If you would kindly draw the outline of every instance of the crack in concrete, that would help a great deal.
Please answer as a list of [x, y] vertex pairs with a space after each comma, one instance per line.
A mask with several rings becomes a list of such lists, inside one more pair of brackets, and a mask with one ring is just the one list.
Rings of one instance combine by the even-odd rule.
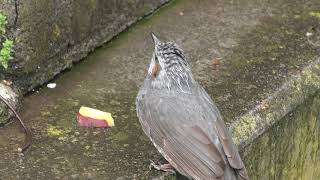
[[19, 4], [18, 0], [14, 0], [15, 6], [15, 16], [16, 14], [14, 22], [14, 26], [15, 28], [18, 20], [19, 14], [18, 10], [19, 12]]

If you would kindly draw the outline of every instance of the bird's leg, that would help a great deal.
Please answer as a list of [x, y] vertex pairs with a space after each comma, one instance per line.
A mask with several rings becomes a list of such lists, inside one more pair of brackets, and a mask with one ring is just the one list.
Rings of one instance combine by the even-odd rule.
[[155, 168], [157, 170], [166, 172], [175, 173], [175, 168], [170, 164], [169, 163], [165, 164], [159, 164], [161, 163], [156, 164], [154, 161], [150, 160], [151, 162], [149, 166], [150, 170], [152, 167]]

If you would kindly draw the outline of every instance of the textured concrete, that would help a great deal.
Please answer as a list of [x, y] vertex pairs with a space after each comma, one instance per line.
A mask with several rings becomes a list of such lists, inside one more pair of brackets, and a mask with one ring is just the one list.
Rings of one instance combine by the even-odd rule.
[[[18, 126], [12, 125], [0, 132], [8, 136], [1, 136], [0, 151], [1, 156], [0, 169], [4, 178], [42, 179], [49, 176], [53, 179], [63, 178], [68, 179], [150, 179], [163, 174], [148, 169], [149, 159], [156, 160], [162, 158], [143, 133], [137, 120], [134, 103], [139, 84], [144, 78], [153, 48], [149, 32], [154, 31], [162, 39], [175, 41], [184, 49], [192, 68], [195, 79], [199, 81], [215, 101], [227, 124], [231, 126], [234, 139], [240, 146], [250, 174], [255, 175], [259, 169], [251, 168], [251, 164], [259, 162], [251, 159], [250, 153], [246, 154], [248, 145], [267, 130], [319, 89], [319, 48], [315, 43], [319, 38], [319, 18], [317, 14], [320, 4], [318, 0], [313, 0], [303, 3], [297, 0], [260, 1], [250, 0], [237, 1], [213, 0], [192, 1], [188, 0], [177, 0], [151, 17], [142, 21], [104, 46], [98, 49], [71, 70], [53, 80], [58, 86], [54, 89], [37, 89], [33, 95], [26, 98], [22, 115], [31, 127], [34, 134], [34, 145], [25, 157], [20, 157], [14, 152], [23, 139], [23, 134], [19, 133]], [[110, 112], [114, 115], [116, 127], [107, 130], [82, 128], [77, 125], [75, 114], [82, 104]], [[255, 146], [247, 150], [254, 153]], [[307, 32], [314, 34], [308, 38]], [[217, 60], [221, 63], [215, 65]], [[282, 135], [280, 130], [278, 136]]]
[[[61, 0], [56, 1], [34, 0], [0, 0], [0, 11], [8, 16], [8, 33], [14, 41], [15, 58], [11, 61], [9, 70], [4, 70], [0, 68], [0, 74], [2, 74], [2, 78], [10, 79], [24, 93], [46, 82], [65, 69], [71, 67], [73, 63], [79, 61], [95, 48], [110, 40], [119, 33], [143, 17], [149, 14], [168, 1], [166, 0], [133, 0], [129, 1], [107, 0], [73, 0], [69, 1]], [[4, 73], [7, 76], [3, 77]]]
[[284, 119], [269, 129], [260, 137], [254, 140], [251, 144], [247, 146], [243, 154], [244, 159], [251, 176], [251, 180], [258, 180], [281, 179], [285, 180], [290, 179], [317, 180], [320, 175], [320, 163], [319, 159], [320, 155], [320, 113], [319, 109], [320, 105], [320, 96], [318, 92], [317, 95], [309, 99], [304, 103], [303, 103], [294, 111], [286, 115]]
[[236, 120], [231, 126], [231, 130], [233, 134], [234, 141], [241, 147], [244, 147], [249, 144], [262, 134], [274, 124], [296, 108], [299, 105], [303, 103], [307, 99], [314, 94], [320, 89], [320, 59], [318, 59], [313, 62], [304, 68], [298, 73], [292, 76], [280, 87], [272, 94], [247, 113]]

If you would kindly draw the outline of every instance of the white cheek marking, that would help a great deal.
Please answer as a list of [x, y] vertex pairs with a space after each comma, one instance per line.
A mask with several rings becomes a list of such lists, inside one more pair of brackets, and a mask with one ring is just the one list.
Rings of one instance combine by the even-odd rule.
[[152, 75], [153, 68], [155, 64], [155, 62], [153, 58], [152, 58], [151, 62], [149, 66], [148, 73], [150, 75]]

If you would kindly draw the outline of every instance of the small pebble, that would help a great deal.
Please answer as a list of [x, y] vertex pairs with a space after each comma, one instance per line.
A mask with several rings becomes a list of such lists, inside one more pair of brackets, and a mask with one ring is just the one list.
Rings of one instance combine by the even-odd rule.
[[22, 148], [18, 148], [18, 152], [21, 153], [22, 152]]
[[307, 37], [314, 35], [312, 33], [308, 32], [306, 34]]
[[56, 87], [56, 83], [50, 83], [46, 85], [48, 86], [47, 87], [52, 89]]

